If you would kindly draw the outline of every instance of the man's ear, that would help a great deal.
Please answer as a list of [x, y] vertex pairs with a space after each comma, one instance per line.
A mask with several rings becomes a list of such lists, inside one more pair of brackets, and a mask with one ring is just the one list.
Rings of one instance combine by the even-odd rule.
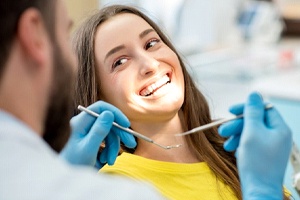
[[33, 60], [36, 64], [41, 65], [45, 64], [49, 58], [50, 46], [50, 39], [42, 17], [40, 13], [37, 9], [33, 8], [29, 8], [22, 14], [19, 20], [18, 26], [17, 33], [18, 38], [23, 49], [27, 56]]

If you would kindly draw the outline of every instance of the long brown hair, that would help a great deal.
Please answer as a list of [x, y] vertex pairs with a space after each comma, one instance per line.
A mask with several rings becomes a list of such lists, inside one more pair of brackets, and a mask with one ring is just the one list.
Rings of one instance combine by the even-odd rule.
[[[78, 77], [76, 85], [75, 106], [80, 105], [87, 106], [99, 100], [101, 96], [100, 86], [99, 88], [100, 81], [97, 75], [97, 71], [95, 62], [94, 47], [95, 34], [98, 26], [110, 18], [121, 13], [132, 13], [144, 19], [158, 34], [164, 43], [172, 49], [178, 56], [183, 72], [185, 84], [185, 93], [184, 102], [181, 108], [184, 115], [184, 128], [191, 129], [200, 125], [206, 124], [212, 122], [207, 101], [203, 95], [198, 89], [188, 72], [181, 58], [176, 50], [169, 40], [156, 24], [145, 15], [135, 8], [121, 5], [114, 5], [112, 6], [106, 7], [97, 12], [87, 19], [75, 33], [73, 39], [73, 46], [79, 60], [79, 66]], [[237, 167], [236, 166], [236, 160], [234, 154], [229, 152], [226, 152], [223, 147], [224, 139], [220, 137], [217, 131], [217, 128], [213, 128], [198, 134], [193, 134], [185, 136], [189, 146], [196, 154], [198, 158], [204, 160], [215, 174], [218, 177], [226, 184], [230, 186], [236, 195], [238, 199], [242, 199]]]

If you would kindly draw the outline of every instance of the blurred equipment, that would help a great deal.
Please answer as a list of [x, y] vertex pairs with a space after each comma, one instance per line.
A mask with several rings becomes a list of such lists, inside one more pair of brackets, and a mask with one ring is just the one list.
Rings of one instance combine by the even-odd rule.
[[274, 43], [278, 41], [284, 28], [284, 24], [281, 18], [281, 15], [279, 9], [275, 4], [271, 2], [263, 1], [252, 0], [246, 2], [244, 8], [240, 14], [239, 21], [239, 25], [243, 33], [245, 40], [250, 42], [261, 43]]
[[185, 0], [178, 14], [177, 30], [173, 36], [172, 40], [179, 51], [186, 55], [196, 54], [211, 49], [219, 48], [221, 46], [231, 46], [236, 44], [240, 44], [243, 40], [240, 30], [237, 23], [237, 18], [239, 13], [240, 7], [244, 4], [244, 0], [221, 0], [223, 1], [215, 0]]

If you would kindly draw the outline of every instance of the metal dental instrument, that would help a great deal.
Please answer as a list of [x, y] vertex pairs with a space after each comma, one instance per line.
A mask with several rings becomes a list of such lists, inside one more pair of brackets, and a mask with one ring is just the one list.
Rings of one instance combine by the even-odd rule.
[[[114, 122], [113, 121], [113, 125], [118, 128], [129, 133], [130, 133], [138, 138], [139, 138], [146, 141], [150, 143], [152, 143], [162, 148], [167, 150], [168, 149], [177, 148], [181, 146], [181, 144], [173, 145], [171, 145], [165, 146], [157, 143], [151, 139], [139, 133], [128, 128], [123, 127], [118, 124]], [[80, 105], [78, 107], [79, 110], [84, 111], [89, 114], [95, 117], [97, 117], [100, 115]]]
[[[200, 125], [202, 126], [197, 127], [185, 132], [181, 133], [175, 134], [175, 136], [182, 136], [191, 134], [208, 129], [222, 124], [226, 122], [241, 118], [243, 117], [243, 114], [242, 114], [235, 116], [225, 119], [218, 120], [205, 125]], [[271, 104], [267, 104], [265, 107], [265, 109], [269, 109], [273, 107], [273, 105]]]

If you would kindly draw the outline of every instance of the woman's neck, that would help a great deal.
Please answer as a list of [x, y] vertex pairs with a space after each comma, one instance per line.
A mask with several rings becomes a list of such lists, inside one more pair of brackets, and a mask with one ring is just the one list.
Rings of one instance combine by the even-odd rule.
[[181, 144], [180, 148], [164, 149], [152, 143], [147, 142], [143, 140], [138, 139], [138, 145], [136, 150], [134, 154], [147, 158], [157, 160], [169, 162], [188, 163], [194, 163], [202, 160], [197, 159], [195, 155], [188, 145], [184, 137], [176, 137], [175, 134], [182, 132], [186, 129], [183, 128], [182, 118], [179, 113], [172, 118], [168, 120], [158, 122], [146, 123], [132, 122], [132, 128], [136, 131], [141, 133], [146, 136], [150, 138], [157, 143], [164, 146]]

